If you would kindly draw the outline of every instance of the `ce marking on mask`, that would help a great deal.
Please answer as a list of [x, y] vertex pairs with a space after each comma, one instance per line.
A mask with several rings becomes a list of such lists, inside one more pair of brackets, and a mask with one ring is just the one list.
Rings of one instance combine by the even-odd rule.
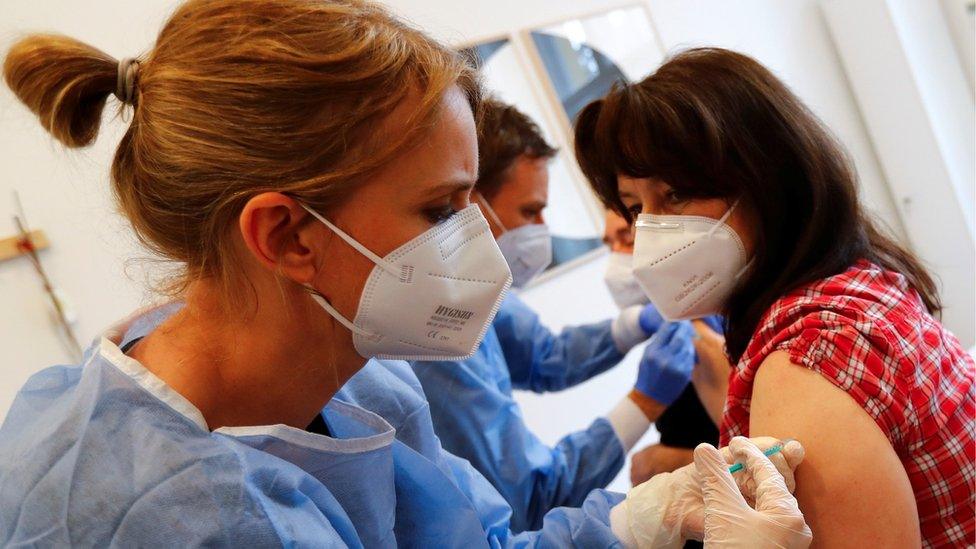
[[695, 275], [682, 284], [683, 290], [675, 296], [675, 301], [683, 301], [688, 295], [696, 290], [714, 277], [714, 273], [710, 271], [701, 275]]
[[435, 310], [426, 323], [426, 326], [431, 329], [426, 333], [428, 339], [445, 341], [451, 339], [451, 334], [455, 332], [461, 332], [464, 327], [474, 315], [474, 312], [462, 309], [439, 305]]

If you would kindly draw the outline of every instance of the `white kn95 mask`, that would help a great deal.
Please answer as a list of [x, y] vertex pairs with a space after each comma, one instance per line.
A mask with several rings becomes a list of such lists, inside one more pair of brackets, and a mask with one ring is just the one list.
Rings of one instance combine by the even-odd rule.
[[635, 248], [633, 258], [633, 274], [651, 301], [665, 319], [671, 321], [699, 318], [721, 312], [738, 279], [748, 266], [745, 249], [739, 237], [726, 222], [736, 206], [736, 201], [719, 220], [698, 216], [640, 214], [636, 222]]
[[362, 292], [354, 321], [350, 321], [337, 311], [323, 296], [313, 289], [313, 298], [337, 321], [353, 332], [353, 341], [358, 354], [366, 358], [414, 360], [459, 360], [472, 356], [493, 319], [512, 280], [508, 266], [498, 247], [486, 221], [477, 206], [472, 204], [383, 257], [378, 256], [318, 213], [303, 205], [309, 213], [328, 227], [347, 243], [375, 264]]

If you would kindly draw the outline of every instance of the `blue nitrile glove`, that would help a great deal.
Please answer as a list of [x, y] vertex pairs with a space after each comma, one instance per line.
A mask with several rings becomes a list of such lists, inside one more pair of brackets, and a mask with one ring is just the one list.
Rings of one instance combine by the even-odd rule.
[[692, 342], [695, 332], [689, 321], [666, 323], [645, 348], [639, 367], [638, 377], [635, 386], [636, 390], [662, 404], [670, 405], [678, 398], [690, 382], [696, 359], [696, 353]]
[[724, 318], [720, 315], [710, 315], [712, 316], [702, 317], [700, 320], [703, 322], [710, 328], [719, 334], [724, 336]]
[[646, 333], [648, 337], [652, 336], [659, 331], [665, 321], [654, 305], [649, 303], [641, 310], [638, 319], [638, 324], [642, 330]]

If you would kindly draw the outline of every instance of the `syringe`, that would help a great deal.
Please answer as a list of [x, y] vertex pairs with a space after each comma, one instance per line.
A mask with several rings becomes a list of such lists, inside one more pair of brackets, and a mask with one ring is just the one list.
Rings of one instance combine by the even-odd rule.
[[[786, 442], [782, 442], [784, 443], [777, 444], [765, 450], [763, 454], [768, 457], [773, 455], [781, 451]], [[745, 464], [738, 462], [729, 467], [729, 472], [734, 473], [743, 469]]]

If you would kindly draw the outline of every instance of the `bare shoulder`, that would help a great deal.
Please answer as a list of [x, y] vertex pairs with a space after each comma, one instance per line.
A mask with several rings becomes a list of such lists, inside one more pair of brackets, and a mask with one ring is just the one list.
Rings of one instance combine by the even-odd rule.
[[919, 523], [913, 492], [903, 466], [885, 434], [870, 415], [847, 393], [814, 371], [792, 363], [787, 352], [775, 352], [765, 359], [758, 370], [753, 389], [750, 417], [750, 435], [798, 439], [806, 448], [806, 459], [797, 471], [797, 499], [814, 534], [814, 547], [916, 547], [920, 545]]

